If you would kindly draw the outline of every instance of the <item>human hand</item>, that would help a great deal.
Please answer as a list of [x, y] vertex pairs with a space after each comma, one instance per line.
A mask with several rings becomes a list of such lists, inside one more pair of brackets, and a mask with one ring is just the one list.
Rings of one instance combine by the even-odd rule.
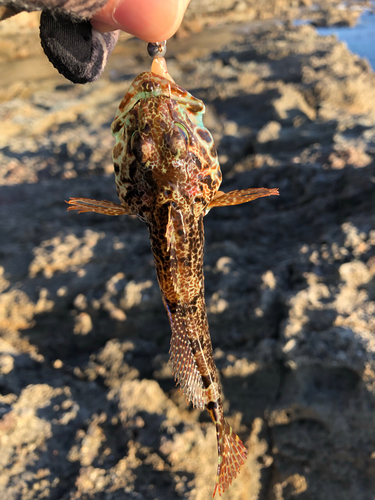
[[109, 0], [103, 8], [90, 18], [91, 22], [85, 21], [70, 20], [66, 15], [55, 12], [43, 11], [41, 16], [40, 35], [42, 46], [47, 56], [56, 69], [68, 79], [74, 83], [84, 83], [96, 81], [101, 75], [106, 65], [109, 56], [117, 41], [120, 30], [130, 33], [148, 42], [159, 42], [169, 38], [177, 31], [190, 0]]
[[168, 39], [175, 34], [181, 23], [190, 0], [109, 0], [105, 6], [92, 17], [90, 21], [93, 28], [101, 32], [105, 32], [117, 29], [127, 32], [147, 42], [160, 42]]

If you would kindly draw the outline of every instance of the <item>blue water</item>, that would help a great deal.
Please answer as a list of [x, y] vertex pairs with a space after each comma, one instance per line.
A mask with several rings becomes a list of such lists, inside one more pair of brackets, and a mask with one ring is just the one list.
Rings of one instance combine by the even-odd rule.
[[357, 54], [361, 57], [366, 58], [370, 63], [373, 70], [375, 69], [375, 15], [368, 11], [365, 11], [361, 16], [359, 22], [353, 27], [339, 27], [317, 28], [318, 33], [322, 35], [330, 35], [335, 34], [339, 40], [346, 43], [350, 51]]

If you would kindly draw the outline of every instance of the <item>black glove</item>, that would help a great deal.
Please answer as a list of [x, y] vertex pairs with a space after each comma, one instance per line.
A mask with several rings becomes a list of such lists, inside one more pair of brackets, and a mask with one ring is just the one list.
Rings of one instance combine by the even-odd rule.
[[101, 75], [107, 62], [108, 58], [116, 43], [119, 35], [119, 30], [106, 33], [101, 33], [93, 29], [89, 21], [76, 21], [66, 15], [43, 11], [41, 15], [40, 26], [40, 36], [42, 48], [50, 61], [59, 72], [66, 78], [75, 83], [85, 83], [97, 80]]

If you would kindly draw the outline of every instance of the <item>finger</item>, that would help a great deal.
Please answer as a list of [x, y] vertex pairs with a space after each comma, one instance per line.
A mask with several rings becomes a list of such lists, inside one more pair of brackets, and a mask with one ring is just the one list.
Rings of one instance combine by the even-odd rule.
[[100, 31], [107, 31], [115, 29], [120, 29], [148, 42], [159, 42], [168, 39], [176, 32], [180, 25], [187, 7], [190, 0], [109, 0], [105, 6], [92, 17], [91, 23], [94, 28]]

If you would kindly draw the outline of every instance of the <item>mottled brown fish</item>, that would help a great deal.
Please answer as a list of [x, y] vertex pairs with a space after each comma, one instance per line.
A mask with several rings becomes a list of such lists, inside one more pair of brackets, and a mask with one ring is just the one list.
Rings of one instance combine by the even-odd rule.
[[121, 205], [106, 201], [99, 201], [82, 198], [70, 198], [68, 209], [112, 215], [135, 214], [147, 224], [160, 288], [172, 331], [170, 354], [174, 376], [189, 401], [199, 409], [207, 409], [216, 427], [218, 454], [217, 482], [213, 494], [225, 492], [239, 472], [246, 458], [247, 450], [224, 418], [220, 382], [213, 355], [204, 295], [203, 257], [204, 243], [203, 218], [212, 207], [242, 204], [260, 197], [279, 194], [277, 189], [248, 189], [226, 193], [218, 191], [222, 177], [216, 151], [211, 134], [203, 125], [204, 104], [175, 83], [167, 73], [164, 59], [155, 59], [151, 71], [142, 73], [135, 79], [120, 105], [112, 127], [116, 142], [113, 152], [116, 186]]

